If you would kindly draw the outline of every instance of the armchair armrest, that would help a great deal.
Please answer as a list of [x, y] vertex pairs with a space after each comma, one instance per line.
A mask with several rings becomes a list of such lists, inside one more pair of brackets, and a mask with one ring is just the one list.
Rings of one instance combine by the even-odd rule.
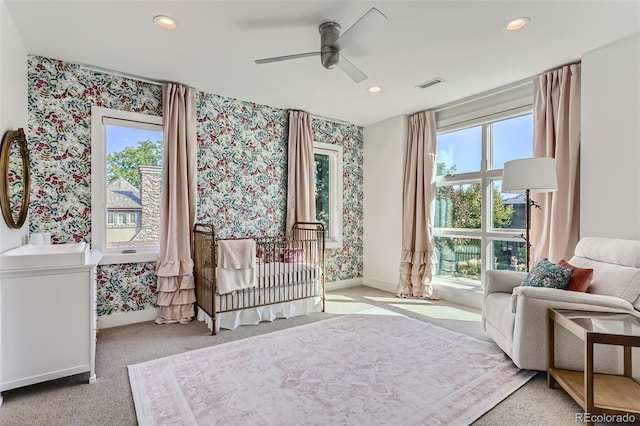
[[505, 270], [487, 270], [485, 277], [485, 296], [491, 293], [501, 292], [504, 293], [512, 293], [513, 289], [521, 285], [528, 273]]
[[521, 286], [513, 289], [512, 304], [512, 312], [516, 313], [517, 301], [517, 297], [527, 297], [551, 302], [550, 307], [568, 304], [583, 305], [582, 307], [576, 306], [576, 309], [588, 310], [592, 306], [594, 311], [605, 311], [608, 309], [621, 310], [633, 313], [634, 309], [633, 305], [629, 302], [621, 298], [605, 295], [579, 292], [549, 288], [526, 286]]

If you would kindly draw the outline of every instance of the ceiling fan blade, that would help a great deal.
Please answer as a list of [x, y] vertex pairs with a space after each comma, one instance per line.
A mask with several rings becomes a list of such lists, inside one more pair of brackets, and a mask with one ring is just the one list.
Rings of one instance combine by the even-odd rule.
[[290, 55], [275, 57], [268, 58], [256, 60], [255, 61], [256, 64], [262, 64], [287, 60], [303, 58], [312, 56], [316, 56], [320, 55], [320, 52], [309, 52], [305, 53]]
[[342, 55], [341, 55], [338, 63], [338, 67], [348, 75], [354, 82], [359, 83], [368, 77], [354, 65], [349, 61]]
[[352, 41], [365, 35], [369, 30], [385, 21], [387, 18], [384, 14], [374, 7], [367, 12], [338, 38], [335, 44], [338, 51], [349, 45]]

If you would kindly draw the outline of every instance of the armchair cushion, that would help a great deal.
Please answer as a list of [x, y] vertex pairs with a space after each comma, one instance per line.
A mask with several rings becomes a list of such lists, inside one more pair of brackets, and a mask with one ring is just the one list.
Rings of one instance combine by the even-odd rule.
[[551, 262], [546, 259], [543, 259], [534, 266], [524, 280], [522, 284], [524, 286], [542, 287], [560, 289], [564, 289], [567, 285], [573, 272], [572, 268], [565, 267]]

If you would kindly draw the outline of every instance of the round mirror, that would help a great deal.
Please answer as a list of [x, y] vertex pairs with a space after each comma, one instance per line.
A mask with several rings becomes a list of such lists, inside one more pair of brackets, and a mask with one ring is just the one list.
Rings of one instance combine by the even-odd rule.
[[4, 136], [0, 150], [0, 205], [4, 219], [8, 226], [16, 229], [21, 228], [26, 220], [29, 202], [30, 192], [30, 166], [26, 139], [22, 128], [15, 131], [8, 131]]

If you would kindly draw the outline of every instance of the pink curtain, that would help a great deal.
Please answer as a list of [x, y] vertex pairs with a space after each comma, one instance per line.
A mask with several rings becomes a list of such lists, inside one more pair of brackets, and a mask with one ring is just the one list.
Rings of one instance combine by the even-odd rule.
[[286, 230], [286, 234], [290, 236], [293, 225], [297, 222], [305, 222], [316, 221], [314, 174], [315, 170], [313, 146], [313, 135], [311, 125], [311, 117], [308, 113], [301, 111], [289, 111], [289, 120], [288, 159], [288, 184]]
[[193, 272], [192, 249], [192, 230], [195, 220], [197, 176], [196, 111], [195, 103], [196, 89], [166, 82], [163, 86], [163, 117], [164, 145], [160, 240], [160, 255], [157, 263], [158, 289], [158, 305], [161, 309], [160, 316], [156, 319], [156, 323], [187, 323], [194, 317], [195, 287]]
[[558, 185], [558, 192], [532, 194], [532, 199], [541, 206], [541, 210], [532, 209], [531, 241], [532, 245], [532, 264], [546, 257], [555, 262], [570, 258], [579, 239], [580, 225], [579, 209], [580, 205], [580, 142], [581, 112], [581, 64], [572, 64], [539, 76], [534, 82], [534, 157], [555, 157]]
[[435, 113], [431, 111], [425, 111], [410, 116], [405, 164], [404, 187], [402, 248], [399, 283], [397, 289], [397, 297], [435, 298], [433, 287], [431, 283], [437, 261], [434, 244], [433, 223], [436, 189], [436, 128]]

